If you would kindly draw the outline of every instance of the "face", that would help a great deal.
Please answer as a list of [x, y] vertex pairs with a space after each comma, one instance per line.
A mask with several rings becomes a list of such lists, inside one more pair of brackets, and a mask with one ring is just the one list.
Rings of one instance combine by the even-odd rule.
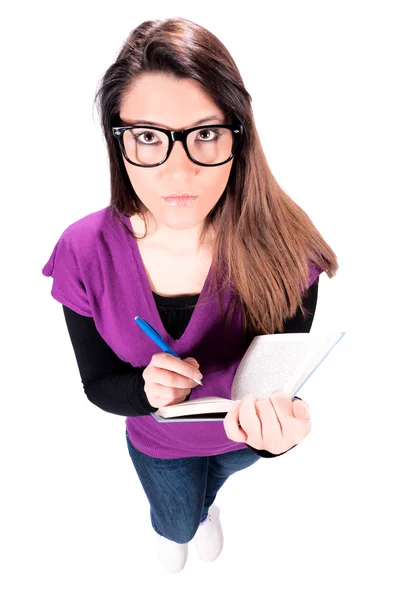
[[[220, 166], [212, 167], [200, 166], [191, 161], [186, 154], [182, 144], [179, 140], [174, 145], [171, 153], [167, 160], [159, 166], [148, 168], [136, 166], [123, 159], [131, 183], [140, 200], [151, 213], [151, 217], [158, 226], [176, 230], [197, 228], [216, 204], [226, 187], [234, 159]], [[144, 74], [133, 86], [123, 98], [120, 109], [121, 124], [142, 124], [146, 119], [155, 122], [157, 126], [172, 130], [181, 130], [196, 126], [196, 122], [211, 115], [211, 119], [199, 124], [205, 129], [206, 124], [227, 124], [223, 113], [199, 83], [192, 79], [178, 80], [169, 75], [161, 74]], [[174, 206], [167, 203], [163, 198], [174, 194], [188, 194], [199, 196], [194, 203], [186, 206]]]

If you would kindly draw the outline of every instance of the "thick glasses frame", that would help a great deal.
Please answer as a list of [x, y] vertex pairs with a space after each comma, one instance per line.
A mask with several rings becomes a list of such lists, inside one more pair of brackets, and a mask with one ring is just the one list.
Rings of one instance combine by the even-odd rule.
[[[118, 141], [121, 150], [123, 155], [128, 162], [136, 166], [144, 168], [152, 168], [163, 164], [168, 158], [176, 141], [181, 141], [189, 159], [196, 164], [208, 167], [214, 167], [222, 165], [228, 162], [234, 157], [239, 139], [243, 134], [243, 125], [239, 123], [234, 125], [214, 124], [204, 125], [178, 131], [174, 131], [150, 125], [135, 125], [112, 127], [112, 132]], [[231, 154], [225, 161], [215, 164], [210, 164], [202, 163], [196, 160], [190, 155], [187, 144], [187, 136], [193, 131], [207, 129], [212, 127], [229, 129], [233, 134], [233, 142]], [[132, 161], [128, 158], [123, 141], [123, 133], [125, 130], [134, 129], [143, 129], [147, 128], [165, 133], [169, 141], [169, 145], [167, 153], [163, 160], [153, 165], [143, 165]]]

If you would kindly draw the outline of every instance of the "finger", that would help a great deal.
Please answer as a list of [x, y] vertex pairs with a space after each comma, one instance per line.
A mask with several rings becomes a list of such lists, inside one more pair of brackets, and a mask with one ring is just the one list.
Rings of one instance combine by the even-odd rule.
[[261, 447], [263, 442], [262, 433], [262, 424], [256, 409], [256, 404], [258, 400], [257, 395], [249, 394], [242, 399], [242, 403], [239, 415], [239, 420], [242, 428], [247, 436], [247, 443], [257, 448]]
[[283, 389], [280, 389], [273, 392], [270, 397], [270, 401], [274, 409], [281, 428], [281, 433], [284, 440], [293, 439], [297, 439], [297, 428], [296, 426], [297, 420], [295, 416], [295, 405], [303, 402], [302, 399], [293, 401]]
[[273, 391], [269, 398], [275, 412], [275, 414], [279, 422], [282, 434], [283, 434], [286, 429], [290, 427], [291, 420], [294, 419], [294, 415], [293, 408], [294, 403], [289, 395], [282, 389]]
[[178, 374], [191, 379], [197, 379], [201, 380], [203, 377], [200, 371], [195, 366], [168, 353], [162, 352], [152, 356], [151, 364], [155, 367], [171, 371]]
[[247, 437], [243, 429], [239, 426], [239, 422], [240, 418], [239, 414], [241, 406], [241, 401], [237, 399], [232, 405], [223, 421], [224, 428], [226, 433], [227, 437], [233, 441], [238, 442], [246, 442]]
[[[274, 413], [274, 417], [272, 420], [273, 423], [276, 422], [279, 424], [280, 431], [282, 435], [283, 429], [282, 421], [283, 403], [283, 398], [280, 389], [279, 391], [273, 392], [268, 399], [271, 407]], [[289, 409], [292, 413], [292, 409], [290, 406], [288, 410], [285, 406], [286, 413]]]
[[191, 357], [189, 357], [182, 360], [186, 362], [187, 362], [193, 365], [198, 369], [199, 369], [199, 365], [200, 366], [197, 360]]
[[167, 369], [163, 369], [158, 367], [154, 367], [154, 371], [153, 378], [157, 384], [167, 387], [183, 389], [188, 388], [186, 387], [192, 388], [198, 386], [199, 384], [189, 377], [175, 373], [175, 372]]
[[310, 419], [310, 417], [307, 403], [306, 403], [302, 400], [296, 400], [292, 403], [293, 405], [293, 410], [294, 416], [296, 419], [303, 420], [305, 421]]
[[273, 392], [270, 397], [270, 400], [281, 427], [282, 434], [285, 438], [287, 431], [291, 431], [292, 427], [292, 419], [307, 420], [311, 417], [309, 417], [308, 405], [300, 398], [295, 397], [291, 399], [282, 389], [280, 389]]
[[310, 433], [311, 429], [311, 424], [308, 404], [301, 399], [293, 402], [293, 409], [296, 427], [296, 435], [299, 434], [300, 441]]
[[162, 406], [179, 403], [182, 402], [191, 391], [191, 388], [179, 388], [178, 391], [175, 389], [155, 383], [153, 383], [151, 387], [151, 391], [154, 399], [161, 403]]
[[263, 446], [272, 453], [278, 454], [282, 443], [283, 443], [283, 435], [282, 428], [274, 408], [269, 398], [262, 398], [256, 404], [256, 408], [261, 424], [261, 429], [263, 442]]
[[[279, 407], [278, 415], [275, 411], [274, 405], [270, 400], [270, 405], [275, 418], [278, 426], [274, 428], [270, 428], [268, 419], [264, 411], [264, 416], [260, 413], [263, 425], [263, 433], [264, 439], [271, 445], [266, 448], [276, 454], [283, 452], [298, 444], [310, 432], [310, 424], [309, 420], [296, 419], [294, 415], [283, 413], [283, 409]], [[303, 401], [299, 401], [291, 402], [292, 406]], [[262, 403], [258, 402], [260, 411], [262, 407]], [[268, 407], [264, 401], [264, 410]], [[292, 411], [296, 409], [293, 406]], [[277, 403], [274, 398], [275, 405]], [[282, 428], [280, 424], [282, 422]]]
[[183, 390], [187, 388], [191, 389], [199, 385], [190, 378], [179, 375], [171, 371], [164, 369], [155, 368], [152, 378], [151, 378], [154, 385], [158, 385], [164, 388], [175, 388], [179, 390]]

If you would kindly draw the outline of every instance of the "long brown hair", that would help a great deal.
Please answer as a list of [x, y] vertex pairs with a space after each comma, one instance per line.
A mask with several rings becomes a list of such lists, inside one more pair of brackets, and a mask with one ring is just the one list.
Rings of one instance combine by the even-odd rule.
[[199, 82], [232, 123], [243, 123], [243, 135], [235, 157], [226, 188], [215, 206], [205, 219], [202, 240], [211, 225], [216, 232], [209, 289], [219, 296], [228, 284], [233, 286], [235, 302], [228, 313], [230, 318], [237, 300], [241, 303], [244, 335], [266, 334], [283, 331], [283, 321], [294, 315], [299, 307], [304, 316], [303, 292], [307, 287], [310, 263], [321, 268], [331, 279], [338, 269], [337, 257], [306, 214], [280, 187], [272, 174], [263, 151], [254, 120], [251, 104], [252, 98], [246, 89], [234, 60], [219, 39], [208, 30], [184, 18], [144, 21], [130, 33], [115, 61], [106, 71], [101, 80], [95, 97], [109, 156], [111, 197], [110, 207], [116, 216], [118, 212], [128, 216], [146, 213], [146, 208], [136, 194], [128, 177], [116, 139], [112, 134], [112, 126], [121, 125], [119, 112], [122, 98], [137, 78], [146, 73], [164, 73], [180, 79], [190, 78]]

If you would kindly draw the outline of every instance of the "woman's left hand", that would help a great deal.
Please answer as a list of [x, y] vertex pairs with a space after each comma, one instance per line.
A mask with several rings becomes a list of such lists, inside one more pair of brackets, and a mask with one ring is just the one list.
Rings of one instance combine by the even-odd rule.
[[301, 400], [293, 400], [282, 390], [276, 390], [267, 398], [259, 399], [255, 396], [250, 394], [235, 402], [229, 410], [223, 422], [227, 437], [236, 442], [243, 442], [259, 450], [266, 450], [273, 454], [280, 454], [292, 448], [308, 435], [311, 429], [310, 419], [307, 405]]

